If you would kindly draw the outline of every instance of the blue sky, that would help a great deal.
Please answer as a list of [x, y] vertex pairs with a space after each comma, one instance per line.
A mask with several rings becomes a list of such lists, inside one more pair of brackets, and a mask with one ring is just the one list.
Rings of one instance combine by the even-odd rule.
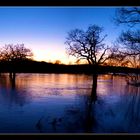
[[78, 28], [86, 30], [89, 25], [94, 24], [104, 27], [104, 34], [107, 34], [106, 43], [110, 45], [117, 38], [120, 33], [126, 26], [120, 26], [118, 27], [111, 21], [115, 14], [115, 9], [118, 7], [0, 7], [0, 18], [1, 16], [0, 25], [0, 46], [7, 44], [11, 44], [24, 43], [26, 47], [31, 48], [34, 54], [34, 59], [42, 61], [50, 61], [52, 62], [59, 59], [64, 63], [68, 63], [69, 61], [73, 61], [72, 57], [68, 57], [65, 52], [66, 45], [64, 43], [67, 36], [67, 32], [73, 29]]

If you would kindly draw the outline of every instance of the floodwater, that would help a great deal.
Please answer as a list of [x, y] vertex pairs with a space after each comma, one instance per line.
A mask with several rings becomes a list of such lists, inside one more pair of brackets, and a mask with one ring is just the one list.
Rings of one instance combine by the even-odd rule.
[[10, 78], [8, 74], [1, 74], [0, 77], [0, 133], [136, 133], [140, 132], [140, 87], [131, 86], [126, 84], [125, 77], [121, 76], [103, 75], [98, 75], [97, 86], [97, 91], [96, 89], [97, 99], [95, 100], [91, 100], [92, 89], [93, 79], [92, 75], [76, 74], [30, 74], [16, 74], [16, 78], [14, 80]]

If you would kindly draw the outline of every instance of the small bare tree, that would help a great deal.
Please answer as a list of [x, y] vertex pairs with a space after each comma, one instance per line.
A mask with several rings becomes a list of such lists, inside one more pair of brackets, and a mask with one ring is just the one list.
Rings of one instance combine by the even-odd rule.
[[11, 44], [7, 44], [9, 45], [6, 45], [0, 49], [0, 61], [4, 61], [13, 62], [21, 60], [23, 61], [24, 60], [32, 59], [33, 54], [31, 50], [25, 47], [24, 44], [19, 44], [15, 45]]
[[15, 74], [16, 66], [15, 68], [14, 64], [20, 61], [21, 62], [27, 60], [31, 60], [33, 55], [32, 51], [24, 46], [24, 44], [19, 44], [15, 45], [11, 44], [7, 44], [9, 45], [6, 45], [0, 49], [0, 61], [3, 62], [9, 62], [9, 64], [13, 64], [10, 67], [9, 73], [10, 71], [10, 77], [13, 79], [15, 79]]

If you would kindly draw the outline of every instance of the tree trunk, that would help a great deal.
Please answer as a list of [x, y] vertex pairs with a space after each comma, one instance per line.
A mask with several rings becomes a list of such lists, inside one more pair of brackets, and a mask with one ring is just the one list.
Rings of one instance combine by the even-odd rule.
[[13, 89], [15, 89], [15, 79], [16, 75], [15, 72], [10, 72], [10, 73], [9, 77], [10, 75], [11, 87]]
[[93, 74], [93, 82], [92, 87], [91, 98], [91, 102], [94, 101], [94, 103], [97, 99], [97, 83], [98, 75], [97, 74]]
[[94, 116], [94, 108], [95, 108], [92, 103], [96, 103], [95, 102], [97, 99], [97, 92], [96, 94], [97, 86], [97, 81], [98, 75], [97, 74], [93, 74], [93, 81], [91, 93], [87, 107], [87, 110], [86, 123], [85, 131], [89, 133], [93, 132], [92, 131], [92, 129], [96, 122]]

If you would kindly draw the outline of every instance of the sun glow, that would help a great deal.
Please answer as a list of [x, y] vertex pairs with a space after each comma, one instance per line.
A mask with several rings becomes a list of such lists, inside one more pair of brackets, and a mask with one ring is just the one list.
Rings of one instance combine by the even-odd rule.
[[75, 62], [74, 58], [72, 58], [68, 57], [66, 53], [64, 52], [66, 51], [60, 50], [47, 50], [39, 49], [35, 49], [33, 50], [34, 56], [34, 60], [41, 61], [49, 62], [54, 63], [58, 60], [60, 60], [62, 64], [71, 64], [69, 63], [73, 64]]

